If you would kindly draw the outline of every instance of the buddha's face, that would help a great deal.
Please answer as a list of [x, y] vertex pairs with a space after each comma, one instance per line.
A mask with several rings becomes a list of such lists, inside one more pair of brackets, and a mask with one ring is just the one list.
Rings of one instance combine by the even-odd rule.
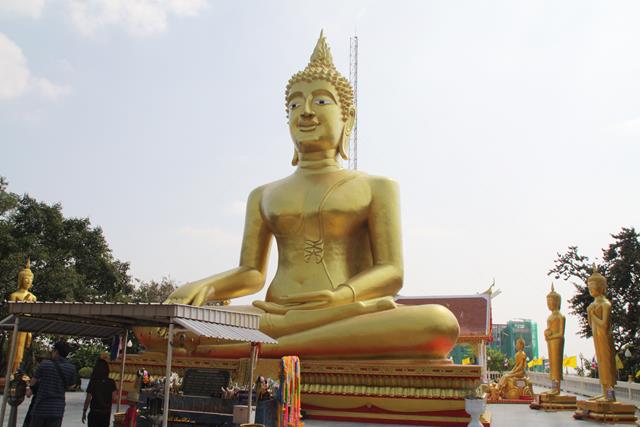
[[548, 308], [552, 311], [559, 310], [561, 305], [561, 302], [560, 298], [554, 297], [547, 297], [547, 304]]
[[604, 293], [604, 288], [599, 282], [595, 281], [588, 281], [588, 287], [590, 295], [595, 298], [595, 297], [602, 296]]
[[522, 351], [524, 348], [524, 342], [519, 340], [516, 343], [516, 348], [518, 351]]
[[290, 133], [298, 153], [310, 153], [337, 149], [342, 137], [345, 127], [345, 123], [342, 119], [342, 113], [337, 92], [331, 83], [320, 79], [309, 82], [304, 81], [295, 83], [291, 88], [287, 99]]
[[33, 278], [33, 276], [27, 275], [23, 275], [21, 278], [21, 283], [20, 288], [25, 290], [29, 290], [32, 286]]

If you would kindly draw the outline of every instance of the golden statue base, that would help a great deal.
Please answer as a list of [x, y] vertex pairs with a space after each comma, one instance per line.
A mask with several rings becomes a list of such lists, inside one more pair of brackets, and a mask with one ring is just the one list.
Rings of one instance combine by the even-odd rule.
[[[303, 360], [301, 374], [303, 410], [307, 418], [350, 422], [403, 424], [436, 426], [440, 427], [467, 426], [471, 419], [465, 410], [465, 397], [474, 394], [481, 381], [480, 366], [456, 365], [447, 360], [432, 361], [420, 360]], [[484, 426], [490, 426], [490, 414], [486, 410], [481, 419]]]
[[576, 419], [589, 419], [601, 422], [612, 423], [635, 423], [636, 419], [635, 413], [636, 409], [635, 405], [618, 402], [598, 401], [577, 401], [577, 409], [573, 416]]
[[530, 409], [540, 409], [548, 411], [572, 411], [576, 410], [576, 396], [571, 396], [559, 394], [556, 395], [543, 393], [543, 394], [536, 395], [533, 401], [530, 405]]
[[[306, 418], [371, 423], [389, 423], [443, 427], [466, 427], [471, 420], [465, 409], [465, 397], [474, 394], [481, 381], [481, 371], [479, 366], [467, 365], [454, 365], [448, 360], [303, 360], [301, 366], [302, 408]], [[249, 381], [249, 359], [219, 359], [199, 357], [182, 357], [174, 353], [173, 370], [182, 377], [187, 368], [201, 368], [224, 369], [230, 371], [232, 382], [243, 384]], [[137, 370], [144, 367], [152, 377], [164, 376], [165, 362], [164, 353], [147, 353], [127, 356], [124, 391], [133, 388]], [[264, 359], [259, 359], [254, 375], [261, 375], [275, 379], [279, 377], [279, 359]], [[111, 370], [113, 379], [119, 379], [118, 361], [114, 361]], [[487, 410], [480, 419], [485, 427], [490, 427], [490, 414]]]

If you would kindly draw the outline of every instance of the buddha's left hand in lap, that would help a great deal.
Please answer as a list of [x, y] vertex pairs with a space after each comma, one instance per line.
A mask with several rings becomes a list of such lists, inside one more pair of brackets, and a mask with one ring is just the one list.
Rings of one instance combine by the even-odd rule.
[[334, 290], [326, 290], [306, 292], [290, 296], [284, 296], [279, 299], [282, 303], [259, 301], [255, 301], [253, 305], [269, 313], [278, 314], [284, 314], [291, 310], [310, 310], [343, 305], [353, 302], [353, 292], [346, 286], [340, 286]]

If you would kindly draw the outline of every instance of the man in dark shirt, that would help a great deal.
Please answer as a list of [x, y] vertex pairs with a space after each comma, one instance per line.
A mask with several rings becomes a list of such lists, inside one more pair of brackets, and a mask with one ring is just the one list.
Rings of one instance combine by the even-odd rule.
[[69, 362], [66, 358], [70, 350], [68, 344], [61, 341], [55, 343], [51, 351], [51, 359], [42, 361], [31, 379], [31, 386], [38, 384], [38, 393], [36, 394], [30, 427], [61, 427], [65, 406], [65, 392], [68, 386], [74, 384], [76, 372], [74, 365]]

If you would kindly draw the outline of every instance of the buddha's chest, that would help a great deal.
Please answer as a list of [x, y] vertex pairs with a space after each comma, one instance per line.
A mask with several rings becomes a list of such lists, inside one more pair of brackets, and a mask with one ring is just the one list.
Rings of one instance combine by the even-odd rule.
[[366, 223], [371, 199], [371, 194], [369, 188], [363, 180], [353, 176], [345, 175], [337, 175], [328, 177], [316, 177], [309, 179], [291, 179], [266, 190], [263, 196], [261, 208], [266, 221], [272, 231], [277, 236], [298, 236], [308, 239], [325, 239], [330, 236], [341, 236], [352, 233]]

